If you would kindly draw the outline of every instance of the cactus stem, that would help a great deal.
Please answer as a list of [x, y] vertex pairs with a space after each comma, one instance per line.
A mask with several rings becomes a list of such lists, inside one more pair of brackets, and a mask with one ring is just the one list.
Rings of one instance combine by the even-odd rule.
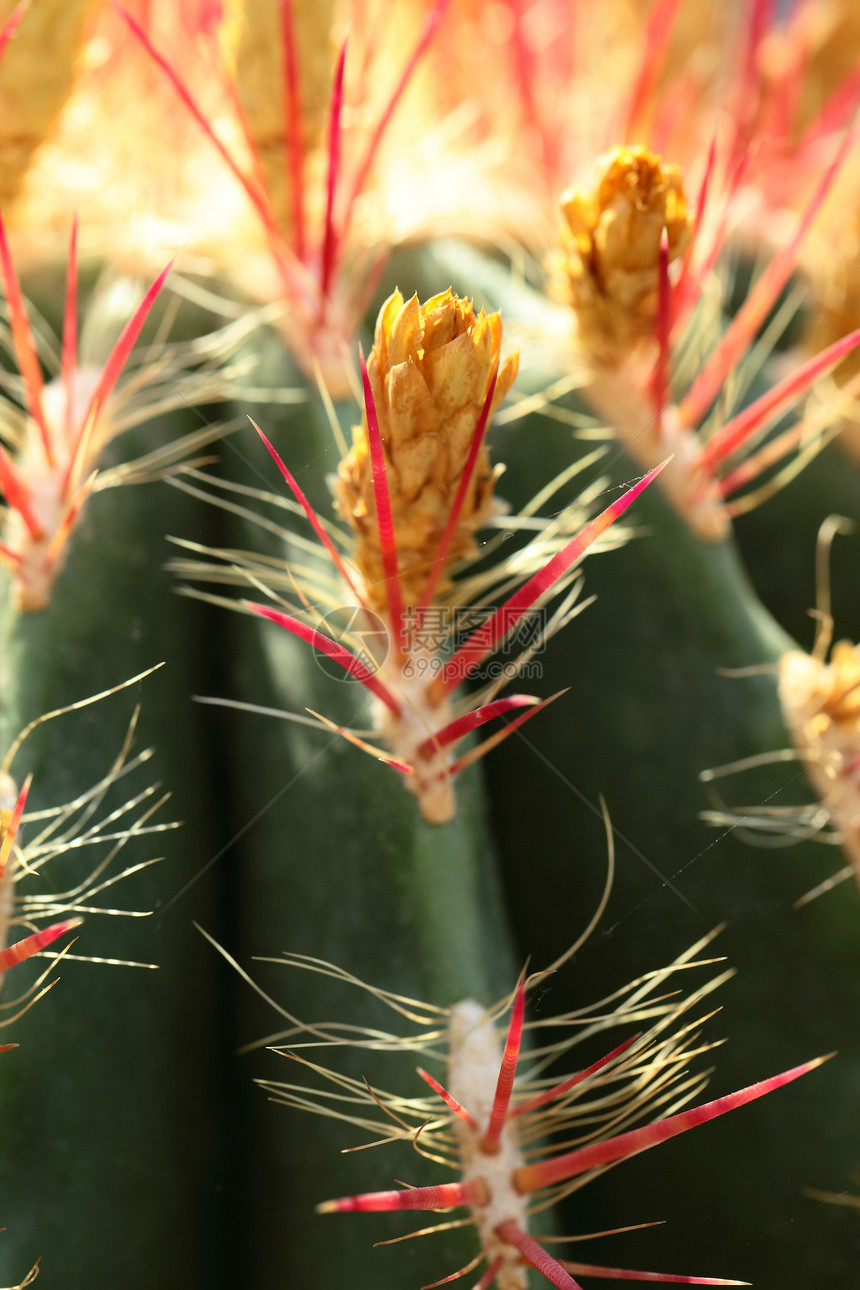
[[[132, 684], [137, 678], [98, 696], [53, 713], [30, 724], [14, 742], [0, 765], [0, 973], [37, 953], [82, 921], [81, 914], [144, 917], [149, 911], [118, 909], [99, 903], [98, 897], [131, 875], [159, 861], [146, 860], [115, 871], [115, 860], [129, 839], [178, 827], [172, 823], [149, 823], [167, 799], [158, 795], [158, 785], [151, 785], [118, 804], [104, 802], [115, 785], [149, 759], [151, 749], [130, 757], [139, 710], [133, 713], [123, 743], [108, 770], [97, 783], [68, 803], [24, 814], [33, 775], [27, 777], [19, 793], [8, 769], [26, 735], [42, 721], [78, 708]], [[43, 877], [43, 869], [56, 857], [102, 847], [88, 872], [65, 890], [30, 890], [27, 879]], [[51, 924], [6, 947], [9, 928], [19, 923], [29, 929], [48, 919]], [[28, 1008], [44, 993], [39, 980], [19, 999], [0, 1006], [4, 1011], [29, 998]], [[151, 967], [119, 959], [99, 959], [85, 955], [84, 961]], [[39, 823], [33, 837], [21, 838], [21, 823]], [[17, 1017], [0, 1020], [4, 1027]]]

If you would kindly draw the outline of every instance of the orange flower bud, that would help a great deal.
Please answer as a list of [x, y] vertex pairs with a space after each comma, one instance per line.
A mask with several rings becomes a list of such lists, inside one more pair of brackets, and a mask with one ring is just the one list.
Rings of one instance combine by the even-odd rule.
[[[502, 327], [500, 314], [475, 314], [471, 303], [448, 290], [420, 305], [416, 295], [406, 302], [398, 291], [389, 298], [380, 312], [368, 368], [383, 443], [404, 604], [418, 604], [436, 557], [494, 372], [498, 370], [490, 415], [508, 391], [517, 373], [518, 355], [510, 355], [500, 363]], [[366, 422], [353, 430], [353, 446], [340, 465], [334, 492], [339, 510], [354, 532], [354, 558], [366, 584], [369, 601], [378, 611], [386, 610], [386, 592]], [[474, 550], [474, 533], [492, 513], [494, 476], [486, 447], [482, 446], [445, 562], [445, 570]]]

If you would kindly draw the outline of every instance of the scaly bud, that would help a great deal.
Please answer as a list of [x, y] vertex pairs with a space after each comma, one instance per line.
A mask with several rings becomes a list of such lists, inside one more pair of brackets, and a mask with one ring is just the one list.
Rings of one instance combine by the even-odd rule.
[[829, 662], [800, 651], [790, 651], [779, 660], [779, 694], [794, 746], [806, 769], [807, 775], [828, 813], [832, 827], [841, 835], [842, 848], [854, 867], [855, 875], [860, 883], [860, 647], [843, 640], [833, 647]]
[[[5, 208], [17, 196], [35, 151], [45, 140], [74, 86], [88, 19], [95, 6], [92, 0], [44, 0], [39, 4], [34, 4], [22, 15], [18, 29], [5, 54], [0, 82], [0, 203]], [[16, 12], [17, 6], [5, 0], [0, 6], [4, 23]]]
[[[502, 326], [500, 314], [475, 314], [471, 303], [448, 290], [420, 305], [416, 295], [406, 302], [398, 291], [389, 298], [379, 315], [374, 343], [367, 366], [383, 444], [403, 600], [405, 604], [418, 604], [431, 572], [461, 480], [475, 432], [494, 374], [498, 370], [490, 411], [494, 411], [513, 383], [519, 362], [516, 352], [500, 363]], [[355, 561], [366, 584], [368, 600], [377, 611], [385, 611], [387, 601], [366, 417], [354, 431], [353, 447], [339, 467], [336, 489], [337, 507], [355, 534]], [[486, 447], [482, 445], [445, 559], [444, 570], [474, 550], [474, 534], [493, 512], [493, 475]]]
[[596, 184], [591, 192], [569, 190], [562, 196], [562, 209], [566, 222], [561, 231], [561, 245], [553, 264], [561, 293], [567, 298], [577, 315], [581, 343], [588, 354], [600, 363], [613, 366], [623, 361], [634, 347], [653, 336], [657, 309], [661, 237], [666, 230], [669, 263], [682, 255], [690, 240], [692, 220], [688, 212], [679, 167], [664, 163], [643, 146], [614, 149], [596, 162]]

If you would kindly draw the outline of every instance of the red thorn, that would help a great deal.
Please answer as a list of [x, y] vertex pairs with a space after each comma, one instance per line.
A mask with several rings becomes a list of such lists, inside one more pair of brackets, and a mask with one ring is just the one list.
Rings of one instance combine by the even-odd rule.
[[74, 395], [74, 375], [77, 364], [77, 354], [78, 346], [77, 323], [78, 268], [77, 249], [78, 218], [76, 212], [72, 220], [68, 260], [62, 339], [61, 376], [66, 405], [65, 428], [67, 439], [71, 442], [73, 421]]
[[379, 698], [396, 716], [400, 716], [400, 707], [395, 698], [371, 670], [347, 649], [319, 631], [288, 614], [254, 602], [244, 602], [245, 607], [266, 618], [323, 652]]
[[860, 94], [860, 67], [852, 71], [831, 94], [816, 117], [809, 124], [801, 137], [797, 147], [797, 153], [802, 154], [821, 140], [841, 129], [854, 113]]
[[360, 359], [376, 510], [381, 552], [392, 635], [398, 650], [403, 650], [403, 605], [394, 527], [383, 446], [373, 393], [364, 357], [361, 353]]
[[658, 351], [652, 382], [652, 390], [657, 424], [656, 428], [658, 439], [661, 433], [662, 413], [668, 397], [671, 354], [670, 341], [672, 326], [672, 297], [669, 279], [669, 251], [667, 230], [664, 228], [661, 234], [658, 269], [658, 297], [655, 329]]
[[549, 1103], [562, 1097], [573, 1088], [603, 1068], [628, 1048], [640, 1036], [636, 1035], [622, 1043], [609, 1053], [588, 1067], [540, 1094], [525, 1102], [517, 1105], [511, 1112], [511, 1118], [530, 1113]]
[[752, 0], [752, 12], [744, 18], [747, 37], [741, 61], [741, 70], [733, 116], [735, 128], [732, 149], [735, 161], [748, 151], [748, 146], [760, 108], [762, 95], [762, 70], [759, 56], [763, 39], [771, 23], [774, 0]]
[[454, 1114], [473, 1131], [478, 1132], [478, 1125], [468, 1111], [432, 1076], [422, 1068], [418, 1068], [418, 1074], [445, 1103]]
[[[787, 430], [767, 440], [763, 447], [743, 460], [734, 468], [719, 479], [718, 486], [722, 499], [729, 499], [744, 485], [760, 476], [765, 470], [781, 461], [788, 455], [813, 441], [813, 436], [821, 431], [820, 417], [813, 414], [799, 420]], [[845, 394], [847, 387], [843, 387], [841, 393]], [[818, 440], [822, 447], [824, 441]]]
[[517, 986], [511, 1017], [488, 1126], [481, 1142], [481, 1150], [487, 1154], [494, 1154], [498, 1149], [503, 1128], [507, 1119], [522, 1041], [525, 1001], [525, 984], [522, 976]]
[[44, 538], [45, 533], [41, 523], [33, 508], [30, 491], [5, 449], [0, 444], [0, 489], [4, 495], [9, 506], [20, 514], [33, 540], [39, 542]]
[[0, 559], [4, 560], [13, 572], [17, 572], [22, 562], [22, 557], [5, 544], [0, 542]]
[[21, 0], [0, 29], [0, 57], [14, 35], [24, 15], [29, 7], [30, 0]]
[[53, 449], [42, 406], [43, 378], [35, 342], [19, 282], [12, 259], [3, 223], [0, 218], [0, 257], [9, 313], [9, 318], [15, 352], [24, 387], [28, 412], [38, 427], [48, 465], [54, 467]]
[[320, 303], [320, 320], [323, 316], [328, 298], [338, 250], [334, 219], [334, 204], [341, 159], [341, 117], [343, 102], [343, 85], [347, 44], [346, 39], [341, 49], [336, 69], [331, 101], [328, 142], [328, 164], [324, 234], [321, 258]]
[[514, 695], [491, 702], [475, 709], [454, 720], [437, 732], [427, 738], [417, 749], [417, 757], [430, 758], [437, 751], [452, 744], [483, 725], [511, 710], [538, 705], [541, 701], [536, 696]]
[[579, 1285], [560, 1263], [554, 1259], [532, 1238], [512, 1221], [498, 1225], [495, 1232], [501, 1239], [514, 1246], [528, 1263], [544, 1276], [558, 1290], [583, 1290]]
[[[675, 326], [679, 326], [682, 319], [698, 298], [701, 284], [691, 285], [691, 278], [693, 257], [701, 230], [707, 205], [716, 157], [717, 137], [715, 133], [711, 140], [705, 169], [698, 192], [689, 245], [683, 257], [681, 271], [673, 292], [673, 312], [675, 319]], [[710, 272], [710, 264], [706, 271]]]
[[503, 1260], [502, 1256], [497, 1256], [490, 1265], [480, 1279], [471, 1290], [489, 1290], [496, 1278], [503, 1265]]
[[0, 951], [0, 972], [6, 971], [44, 949], [69, 931], [82, 923], [82, 918], [72, 918], [55, 924], [37, 932]]
[[854, 126], [844, 134], [834, 156], [815, 189], [800, 218], [792, 238], [776, 252], [705, 364], [689, 393], [679, 406], [681, 423], [691, 427], [698, 426], [715, 399], [728, 373], [736, 364], [764, 321], [795, 265], [799, 245], [828, 193], [847, 153], [856, 138], [858, 126]]
[[476, 1284], [473, 1290], [490, 1290], [503, 1264], [503, 1258], [499, 1255], [488, 1268], [484, 1274]]
[[825, 1061], [827, 1057], [815, 1059], [738, 1091], [660, 1121], [572, 1151], [536, 1164], [521, 1167], [515, 1171], [513, 1178], [517, 1190], [524, 1194], [573, 1178], [600, 1166], [630, 1157], [761, 1097], [804, 1075]]
[[281, 22], [281, 34], [284, 56], [284, 95], [285, 137], [290, 176], [290, 186], [293, 214], [293, 233], [295, 254], [300, 261], [305, 258], [304, 177], [304, 161], [303, 116], [293, 8], [293, 0], [281, 0], [280, 6]]
[[780, 411], [800, 397], [819, 376], [836, 365], [860, 343], [860, 328], [828, 347], [781, 381], [712, 435], [703, 450], [701, 459], [704, 466], [713, 468], [717, 462], [731, 455]]
[[257, 423], [249, 416], [250, 421], [259, 435], [291, 491], [303, 510], [316, 535], [326, 550], [335, 566], [363, 609], [368, 610], [367, 603], [351, 576], [348, 567], [321, 523], [314, 509], [278, 453]]
[[716, 1278], [705, 1278], [637, 1271], [605, 1267], [566, 1260], [562, 1260], [563, 1266], [571, 1272], [583, 1276], [612, 1279], [621, 1279], [650, 1282], [675, 1283], [704, 1286], [745, 1286], [751, 1284], [746, 1282]]
[[599, 515], [584, 526], [580, 533], [553, 557], [479, 627], [446, 664], [433, 684], [441, 696], [471, 674], [493, 651], [501, 639], [508, 635], [522, 616], [566, 573], [594, 542], [627, 508], [664, 468], [665, 461], [651, 470]]
[[362, 1194], [321, 1203], [316, 1208], [317, 1213], [354, 1212], [379, 1212], [409, 1210], [433, 1210], [486, 1204], [488, 1198], [486, 1186], [481, 1178], [463, 1182]]
[[63, 492], [69, 487], [74, 470], [84, 458], [87, 441], [120, 376], [138, 336], [173, 265], [172, 258], [151, 285], [129, 321], [125, 325], [106, 362], [81, 423], [76, 444], [63, 483]]
[[480, 744], [470, 750], [462, 757], [457, 759], [449, 768], [449, 775], [454, 776], [460, 773], [467, 767], [487, 754], [515, 732], [518, 728], [537, 715], [563, 694], [567, 693], [567, 689], [558, 692], [532, 707], [511, 721], [507, 722], [503, 730], [498, 731]]

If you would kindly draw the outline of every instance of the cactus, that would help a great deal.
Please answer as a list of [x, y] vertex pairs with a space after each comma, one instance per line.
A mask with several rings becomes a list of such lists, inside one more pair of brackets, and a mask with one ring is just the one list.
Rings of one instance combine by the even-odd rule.
[[[829, 18], [745, 0], [727, 18], [691, 1], [413, 0], [369, 9], [350, 0], [106, 5], [30, 0], [0, 13], [0, 100], [6, 161], [0, 216], [0, 1107], [0, 1283], [54, 1287], [401, 1287], [462, 1282], [477, 1290], [589, 1286], [594, 1279], [842, 1290], [856, 1277], [860, 978], [856, 541], [860, 488], [850, 447], [857, 389], [856, 184], [856, 28], [835, 0]], [[719, 984], [727, 1009], [718, 1024], [709, 999]]]

